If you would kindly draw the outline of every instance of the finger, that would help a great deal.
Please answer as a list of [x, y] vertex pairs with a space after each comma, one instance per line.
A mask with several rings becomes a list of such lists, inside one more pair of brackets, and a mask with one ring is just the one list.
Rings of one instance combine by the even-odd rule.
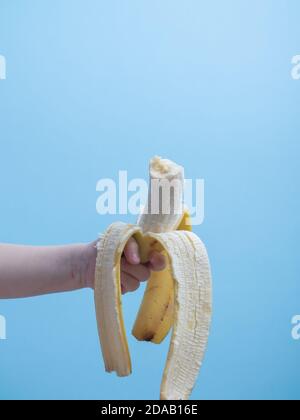
[[125, 258], [122, 258], [121, 267], [122, 267], [122, 271], [132, 276], [136, 279], [140, 281], [144, 281], [148, 279], [150, 277], [151, 273], [149, 268], [145, 265], [141, 264], [137, 265], [133, 265], [128, 262]]
[[136, 279], [130, 275], [124, 272], [122, 273], [121, 274], [121, 279], [122, 293], [124, 294], [128, 292], [132, 292], [138, 289], [140, 285], [140, 282]]
[[124, 250], [124, 254], [126, 258], [129, 263], [135, 265], [140, 264], [139, 248], [137, 243], [135, 239], [133, 237], [129, 239], [126, 245]]
[[149, 257], [149, 262], [148, 267], [153, 271], [161, 271], [165, 269], [166, 267], [167, 262], [166, 257], [162, 254], [156, 251], [152, 251]]

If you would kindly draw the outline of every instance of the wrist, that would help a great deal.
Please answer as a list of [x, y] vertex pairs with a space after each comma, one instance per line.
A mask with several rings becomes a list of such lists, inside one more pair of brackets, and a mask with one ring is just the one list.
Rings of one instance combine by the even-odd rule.
[[91, 243], [72, 245], [70, 249], [71, 253], [70, 278], [71, 283], [72, 281], [72, 287], [75, 289], [90, 288], [94, 288], [94, 283], [96, 260], [97, 253], [96, 246], [96, 242]]
[[90, 288], [94, 289], [95, 271], [96, 266], [97, 250], [96, 246], [97, 242], [98, 241], [93, 242], [85, 245], [85, 263], [84, 284], [86, 288]]

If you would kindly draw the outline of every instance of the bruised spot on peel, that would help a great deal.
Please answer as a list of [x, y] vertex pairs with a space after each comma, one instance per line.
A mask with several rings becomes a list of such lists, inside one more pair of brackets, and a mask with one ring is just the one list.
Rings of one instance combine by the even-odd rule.
[[164, 313], [162, 317], [161, 318], [161, 322], [163, 322], [165, 318], [165, 316], [171, 304], [171, 299], [166, 305], [165, 303], [164, 312]]
[[148, 334], [144, 336], [144, 341], [149, 342], [151, 342], [153, 339], [155, 335], [154, 333], [148, 333]]

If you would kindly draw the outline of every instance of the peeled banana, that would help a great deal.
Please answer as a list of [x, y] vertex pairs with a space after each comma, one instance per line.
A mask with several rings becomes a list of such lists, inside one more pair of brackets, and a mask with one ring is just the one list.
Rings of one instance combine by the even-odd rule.
[[[106, 371], [110, 372], [114, 371], [120, 376], [128, 376], [131, 372], [131, 362], [122, 313], [120, 274], [121, 258], [127, 241], [133, 236], [139, 244], [142, 262], [146, 262], [150, 251], [155, 250], [164, 254], [168, 262], [165, 271], [151, 274], [133, 330], [133, 335], [139, 340], [151, 341], [158, 344], [165, 338], [169, 331], [173, 327], [169, 351], [161, 385], [160, 398], [164, 400], [186, 400], [190, 396], [203, 360], [208, 338], [212, 312], [211, 277], [209, 262], [206, 250], [200, 239], [192, 232], [189, 215], [183, 204], [184, 171], [182, 167], [168, 160], [155, 157], [150, 163], [150, 185], [148, 202], [136, 225], [130, 225], [119, 222], [112, 224], [98, 241], [95, 280], [95, 304], [99, 335]], [[171, 184], [169, 191], [165, 188]]]

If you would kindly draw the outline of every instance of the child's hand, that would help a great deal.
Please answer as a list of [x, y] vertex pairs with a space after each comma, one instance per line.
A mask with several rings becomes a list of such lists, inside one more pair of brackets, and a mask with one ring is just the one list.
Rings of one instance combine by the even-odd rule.
[[[0, 244], [0, 299], [21, 298], [51, 293], [62, 292], [80, 289], [86, 287], [94, 288], [95, 270], [97, 253], [96, 242], [88, 244], [80, 244], [46, 247], [40, 247]], [[138, 245], [134, 239], [130, 239], [125, 248], [121, 264], [121, 279], [122, 293], [133, 291], [139, 287], [140, 282], [148, 279], [151, 271], [159, 271], [165, 268], [165, 257], [154, 251], [149, 257], [149, 261], [145, 264], [140, 264], [140, 259]]]
[[160, 271], [164, 269], [166, 264], [165, 257], [159, 253], [154, 251], [149, 256], [149, 261], [145, 264], [140, 264], [140, 258], [138, 245], [135, 239], [131, 238], [128, 242], [125, 248], [121, 263], [121, 281], [122, 293], [132, 292], [138, 289], [141, 282], [146, 280], [150, 277], [151, 271]]

